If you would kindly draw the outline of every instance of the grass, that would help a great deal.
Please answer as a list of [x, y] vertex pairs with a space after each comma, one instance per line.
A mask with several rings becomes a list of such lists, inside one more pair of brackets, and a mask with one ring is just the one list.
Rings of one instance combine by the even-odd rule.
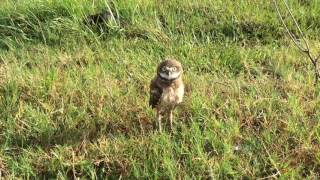
[[[278, 176], [283, 179], [319, 178], [320, 166], [320, 113], [319, 86], [313, 86], [314, 79], [311, 65], [306, 57], [292, 45], [278, 19], [272, 3], [266, 0], [261, 1], [203, 0], [196, 2], [187, 0], [179, 1], [160, 1], [138, 0], [119, 1], [49, 0], [7, 0], [0, 2], [0, 176], [10, 179], [46, 178], [72, 179], [77, 177], [96, 179], [110, 178], [193, 179], [207, 178], [228, 179], [251, 179]], [[173, 133], [159, 133], [154, 125], [154, 113], [148, 105], [149, 82], [154, 75], [156, 66], [164, 57], [173, 57], [181, 61], [185, 70], [186, 95], [184, 103], [175, 112], [175, 128]], [[319, 49], [320, 15], [320, 4], [316, 1], [292, 1], [290, 6], [314, 49]], [[86, 16], [104, 10], [107, 3], [118, 15], [117, 20], [100, 27], [87, 26], [82, 22]]]

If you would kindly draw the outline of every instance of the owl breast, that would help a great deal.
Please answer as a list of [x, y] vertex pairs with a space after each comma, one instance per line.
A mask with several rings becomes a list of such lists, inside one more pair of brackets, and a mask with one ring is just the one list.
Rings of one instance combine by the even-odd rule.
[[180, 87], [173, 89], [175, 88], [169, 87], [165, 89], [164, 90], [161, 97], [161, 105], [162, 107], [171, 108], [175, 106], [177, 104], [181, 103], [183, 99], [184, 91], [184, 86], [182, 85], [178, 86]]

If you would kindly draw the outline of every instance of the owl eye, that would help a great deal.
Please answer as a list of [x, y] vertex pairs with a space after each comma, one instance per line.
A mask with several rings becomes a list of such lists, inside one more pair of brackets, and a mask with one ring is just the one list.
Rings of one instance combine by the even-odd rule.
[[162, 67], [161, 70], [162, 71], [166, 71], [166, 67]]
[[175, 67], [172, 68], [174, 72], [175, 71], [178, 69]]

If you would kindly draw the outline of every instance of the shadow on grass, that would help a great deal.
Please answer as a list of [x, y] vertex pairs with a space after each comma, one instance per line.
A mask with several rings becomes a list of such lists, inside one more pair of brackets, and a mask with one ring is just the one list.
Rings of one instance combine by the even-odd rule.
[[23, 148], [27, 147], [31, 147], [38, 146], [44, 149], [47, 149], [59, 145], [72, 145], [72, 146], [81, 144], [84, 141], [90, 142], [94, 142], [98, 139], [102, 137], [107, 137], [111, 139], [115, 139], [119, 137], [129, 137], [145, 135], [152, 133], [157, 130], [154, 124], [148, 120], [139, 119], [141, 120], [133, 120], [132, 123], [124, 124], [125, 123], [107, 122], [99, 122], [95, 121], [89, 124], [85, 122], [79, 122], [73, 127], [67, 127], [62, 123], [58, 124], [59, 128], [52, 129], [48, 131], [39, 132], [26, 135], [25, 134], [17, 135], [12, 135], [10, 138], [11, 145]]

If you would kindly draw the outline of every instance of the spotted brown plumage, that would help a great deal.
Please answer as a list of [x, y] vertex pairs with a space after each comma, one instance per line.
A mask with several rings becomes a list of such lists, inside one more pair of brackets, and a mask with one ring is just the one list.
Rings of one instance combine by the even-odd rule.
[[159, 103], [162, 93], [162, 89], [158, 84], [157, 86], [157, 82], [155, 79], [151, 81], [150, 88], [150, 94], [149, 105], [153, 108], [155, 108]]
[[180, 62], [173, 59], [166, 59], [159, 64], [157, 70], [157, 74], [152, 80], [150, 84], [150, 95], [149, 104], [152, 108], [156, 108], [157, 112], [157, 119], [159, 127], [159, 131], [162, 131], [161, 122], [162, 118], [164, 114], [169, 114], [170, 127], [172, 131], [173, 116], [172, 112], [178, 104], [182, 102], [184, 93], [184, 85], [182, 80], [182, 76], [183, 70]]

